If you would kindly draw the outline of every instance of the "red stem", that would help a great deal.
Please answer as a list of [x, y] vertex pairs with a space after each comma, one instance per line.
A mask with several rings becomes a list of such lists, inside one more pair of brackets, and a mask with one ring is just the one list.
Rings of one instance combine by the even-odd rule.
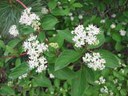
[[27, 7], [24, 3], [19, 0], [15, 0], [19, 3], [26, 9]]
[[23, 53], [18, 56], [6, 56], [0, 57], [1, 58], [12, 58], [21, 57], [27, 55], [27, 52], [25, 52]]

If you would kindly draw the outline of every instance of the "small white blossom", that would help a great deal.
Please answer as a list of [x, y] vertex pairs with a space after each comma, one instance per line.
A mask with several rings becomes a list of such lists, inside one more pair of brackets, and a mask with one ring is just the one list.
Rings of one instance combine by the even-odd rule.
[[126, 22], [122, 22], [122, 25], [126, 25], [127, 23]]
[[121, 86], [119, 86], [118, 85], [117, 90], [121, 90]]
[[88, 67], [91, 68], [96, 71], [97, 70], [103, 70], [105, 67], [104, 63], [105, 64], [106, 63], [105, 59], [103, 59], [99, 53], [86, 53], [84, 57], [82, 58], [84, 63], [87, 64]]
[[19, 79], [21, 79], [26, 78], [28, 74], [26, 73], [24, 74], [20, 76], [19, 75]]
[[74, 17], [72, 16], [70, 18], [72, 22], [74, 19]]
[[72, 40], [75, 42], [75, 46], [77, 47], [81, 47], [87, 43], [87, 44], [92, 45], [97, 45], [99, 43], [99, 39], [98, 41], [96, 36], [100, 33], [100, 29], [95, 26], [91, 24], [92, 25], [90, 25], [87, 27], [85, 29], [83, 25], [80, 25], [74, 29], [71, 33], [75, 35]]
[[48, 50], [48, 46], [46, 44], [42, 43], [41, 43], [37, 40], [37, 36], [34, 36], [32, 33], [29, 38], [24, 42], [23, 46], [25, 51], [27, 51], [27, 53], [29, 56], [29, 61], [28, 62], [30, 69], [36, 69], [36, 72], [39, 73], [40, 73], [44, 70], [46, 70], [47, 66], [47, 61], [45, 57], [43, 55], [44, 52]]
[[81, 13], [78, 17], [80, 20], [83, 19], [83, 15]]
[[55, 77], [52, 73], [48, 75], [51, 77], [49, 78], [55, 78]]
[[74, 13], [69, 13], [69, 16], [72, 16], [73, 14]]
[[121, 64], [122, 67], [126, 67], [126, 64], [122, 63], [124, 64]]
[[122, 74], [124, 74], [125, 70], [124, 72], [124, 69], [121, 69]]
[[61, 2], [58, 1], [57, 4], [60, 5], [61, 5]]
[[116, 79], [112, 81], [114, 82], [112, 83], [117, 84], [118, 83], [118, 79]]
[[9, 33], [13, 36], [15, 37], [19, 35], [19, 32], [16, 25], [12, 25], [9, 30]]
[[120, 31], [119, 31], [121, 36], [125, 36], [126, 35], [126, 31], [121, 29]]
[[115, 24], [111, 24], [110, 28], [111, 27], [113, 29], [117, 26]]
[[108, 90], [107, 86], [105, 86], [101, 88], [100, 91], [101, 93], [105, 93], [108, 94], [109, 93]]
[[100, 80], [97, 80], [94, 82], [100, 85], [101, 84], [105, 84], [105, 80], [106, 82], [105, 77], [104, 79], [102, 75], [99, 79]]
[[34, 28], [34, 30], [39, 30], [41, 28], [39, 26], [42, 24], [38, 21], [33, 21], [32, 25], [31, 23], [32, 28]]
[[41, 9], [42, 14], [48, 14], [49, 10], [45, 7], [42, 7], [42, 11]]
[[112, 14], [111, 17], [114, 18], [116, 17], [116, 14]]
[[106, 22], [105, 19], [103, 19], [99, 22], [101, 23], [102, 23], [102, 24]]
[[[40, 20], [39, 16], [34, 13], [31, 12], [31, 8], [28, 8], [23, 11], [19, 21], [20, 24], [28, 25], [33, 27], [33, 28], [37, 30], [37, 28], [38, 30], [40, 25], [39, 20]], [[35, 25], [36, 25], [36, 26], [35, 27]]]
[[110, 96], [114, 96], [114, 92], [113, 94], [112, 90], [109, 91]]

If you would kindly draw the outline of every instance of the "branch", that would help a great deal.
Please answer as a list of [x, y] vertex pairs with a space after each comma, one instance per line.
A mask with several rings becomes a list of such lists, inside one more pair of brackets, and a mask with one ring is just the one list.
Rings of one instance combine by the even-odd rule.
[[27, 8], [27, 7], [24, 3], [19, 0], [15, 0], [22, 5], [26, 10]]
[[0, 57], [1, 58], [12, 58], [21, 57], [27, 55], [27, 52], [25, 52], [23, 53], [18, 56], [13, 55]]

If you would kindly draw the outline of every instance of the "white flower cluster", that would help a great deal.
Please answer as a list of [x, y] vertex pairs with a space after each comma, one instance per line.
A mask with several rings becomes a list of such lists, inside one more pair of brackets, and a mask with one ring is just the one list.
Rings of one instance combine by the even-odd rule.
[[83, 25], [80, 25], [74, 29], [71, 33], [76, 35], [73, 37], [73, 41], [75, 42], [75, 46], [77, 47], [81, 47], [87, 43], [87, 44], [92, 45], [96, 45], [100, 42], [99, 41], [96, 36], [100, 33], [100, 29], [95, 26], [92, 24], [87, 27], [85, 29]]
[[106, 81], [105, 78], [104, 79], [102, 75], [99, 79], [100, 80], [97, 80], [94, 82], [100, 85], [101, 84], [105, 84]]
[[22, 79], [27, 77], [29, 75], [26, 73], [24, 74], [20, 76], [19, 75], [19, 79]]
[[112, 14], [111, 17], [114, 18], [116, 17], [116, 14]]
[[83, 58], [83, 62], [87, 64], [88, 67], [94, 69], [95, 71], [98, 70], [103, 70], [105, 67], [104, 63], [105, 64], [106, 63], [105, 59], [103, 59], [99, 53], [94, 53], [96, 52], [92, 53], [86, 53], [84, 57]]
[[20, 24], [25, 24], [26, 25], [33, 26], [31, 27], [35, 29], [33, 30], [39, 30], [40, 26], [39, 28], [40, 24], [39, 20], [40, 20], [39, 16], [38, 16], [34, 13], [31, 12], [31, 8], [26, 8], [28, 9], [25, 9], [22, 13], [21, 17], [19, 21]]
[[74, 19], [73, 13], [69, 13], [70, 20], [73, 21]]
[[9, 30], [9, 33], [13, 36], [15, 37], [19, 35], [19, 32], [16, 25], [12, 25]]
[[105, 93], [108, 94], [109, 92], [108, 88], [106, 87], [108, 86], [105, 86], [101, 88], [100, 91], [101, 93]]
[[37, 73], [41, 73], [44, 69], [45, 71], [47, 67], [47, 61], [45, 57], [43, 55], [44, 52], [48, 50], [48, 46], [47, 45], [43, 43], [39, 43], [38, 39], [37, 41], [37, 36], [34, 36], [32, 33], [29, 38], [24, 42], [23, 46], [25, 51], [27, 51], [27, 53], [29, 56], [29, 62], [28, 60], [29, 66], [32, 70], [33, 69], [35, 68]]
[[112, 90], [108, 90], [108, 87], [106, 86], [102, 86], [104, 87], [100, 88], [100, 92], [104, 94], [108, 94], [108, 96], [114, 96], [114, 92], [113, 94]]
[[42, 7], [41, 13], [44, 14], [48, 14], [49, 10], [44, 6], [45, 7]]
[[121, 36], [125, 36], [126, 35], [126, 31], [121, 29], [120, 31], [119, 31]]
[[114, 23], [110, 25], [111, 29], [114, 29], [116, 26]]
[[107, 21], [104, 19], [103, 19], [99, 22], [103, 24]]

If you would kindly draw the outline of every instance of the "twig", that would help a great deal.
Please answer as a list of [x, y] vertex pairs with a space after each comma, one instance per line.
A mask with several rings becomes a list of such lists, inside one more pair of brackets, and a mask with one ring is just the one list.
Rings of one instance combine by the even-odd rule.
[[15, 0], [22, 5], [26, 10], [27, 8], [27, 7], [24, 3], [19, 0]]
[[6, 56], [0, 57], [1, 58], [12, 58], [21, 57], [27, 55], [27, 52], [25, 52], [23, 53], [18, 56], [12, 55], [14, 56], [10, 55], [11, 56]]

